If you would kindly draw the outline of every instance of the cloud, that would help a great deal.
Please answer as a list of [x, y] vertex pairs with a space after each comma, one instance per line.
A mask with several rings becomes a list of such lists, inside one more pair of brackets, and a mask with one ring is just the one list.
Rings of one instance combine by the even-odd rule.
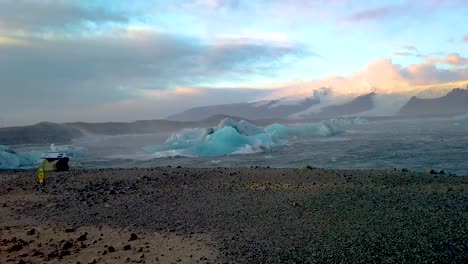
[[410, 51], [417, 52], [418, 50], [415, 46], [409, 45], [405, 45], [401, 47], [404, 49]]
[[468, 42], [468, 34], [464, 36], [463, 39], [464, 42]]
[[356, 12], [350, 15], [347, 20], [356, 22], [368, 20], [378, 20], [386, 18], [396, 14], [400, 13], [402, 8], [401, 6], [386, 6], [382, 7], [374, 8], [370, 9], [366, 9], [359, 11]]
[[389, 59], [380, 59], [371, 63], [362, 69], [348, 76], [330, 76], [319, 80], [315, 80], [307, 82], [294, 83], [277, 88], [268, 98], [272, 99], [290, 96], [308, 97], [312, 95], [314, 91], [322, 87], [331, 87], [335, 97], [340, 98], [351, 98], [355, 96], [373, 92], [380, 94], [410, 94], [414, 92], [416, 86], [423, 85], [432, 85], [458, 81], [468, 80], [468, 67], [457, 68], [449, 69], [439, 68], [434, 65], [425, 63], [421, 64], [415, 64], [404, 67], [394, 63]]
[[286, 57], [298, 57], [305, 54], [300, 46], [278, 46], [273, 43], [223, 43], [207, 42], [198, 38], [169, 34], [143, 29], [128, 28], [105, 34], [68, 38], [64, 37], [42, 38], [24, 38], [30, 45], [0, 45], [0, 102], [0, 111], [8, 112], [47, 108], [53, 100], [55, 107], [80, 107], [129, 99], [140, 96], [139, 91], [155, 89], [163, 90], [183, 86], [216, 85], [217, 82], [234, 81], [240, 84], [251, 76], [270, 76], [285, 66], [282, 61]]
[[439, 58], [433, 58], [429, 59], [427, 63], [430, 64], [441, 64], [455, 66], [463, 66], [468, 65], [468, 58], [466, 58], [457, 53], [451, 53], [446, 56], [447, 57]]
[[411, 56], [415, 55], [411, 52], [406, 51], [403, 51], [399, 52], [394, 52], [393, 55], [398, 56]]
[[80, 2], [71, 0], [49, 0], [45, 1], [25, 0], [2, 0], [0, 3], [0, 28], [5, 28], [18, 31], [25, 31], [50, 30], [67, 28], [71, 29], [75, 26], [82, 26], [88, 22], [96, 23], [115, 22], [128, 22], [128, 17], [123, 13], [113, 12], [108, 9], [97, 7], [91, 8], [87, 8], [81, 5]]

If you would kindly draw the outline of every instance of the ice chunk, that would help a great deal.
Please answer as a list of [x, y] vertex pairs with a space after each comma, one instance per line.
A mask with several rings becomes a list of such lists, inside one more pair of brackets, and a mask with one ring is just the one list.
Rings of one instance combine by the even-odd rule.
[[21, 167], [26, 166], [32, 166], [41, 162], [41, 156], [43, 153], [44, 152], [34, 151], [29, 151], [31, 152], [19, 153], [19, 157], [20, 165]]
[[357, 117], [353, 120], [353, 124], [358, 125], [366, 125], [370, 122], [366, 119], [361, 117]]
[[231, 127], [237, 130], [240, 134], [249, 136], [264, 133], [264, 131], [259, 127], [246, 121], [242, 120], [238, 122], [230, 118], [226, 118], [222, 120], [221, 120], [217, 127], [217, 130], [221, 129], [225, 127]]
[[338, 134], [344, 130], [339, 126], [323, 122], [323, 123], [304, 124], [300, 125], [291, 126], [287, 126], [275, 123], [266, 127], [265, 131], [280, 138], [289, 137], [294, 136], [294, 137], [317, 136], [333, 136]]
[[50, 150], [53, 152], [61, 152], [66, 153], [67, 156], [71, 158], [75, 158], [87, 155], [88, 153], [88, 149], [84, 147], [79, 147], [75, 146], [67, 145], [58, 146], [54, 144], [51, 144], [50, 146]]
[[264, 133], [263, 129], [255, 125], [250, 123], [243, 120], [241, 120], [235, 127], [239, 133], [245, 135], [249, 136], [256, 135], [263, 133]]
[[163, 144], [151, 146], [145, 146], [143, 149], [154, 157], [171, 157], [178, 156], [201, 157], [210, 157], [234, 154], [248, 154], [260, 152], [275, 146], [287, 143], [287, 138], [292, 137], [333, 136], [342, 132], [343, 128], [338, 125], [326, 122], [288, 126], [280, 124], [273, 124], [263, 128], [256, 126], [245, 121], [236, 122], [234, 119], [224, 119], [218, 125], [216, 129], [185, 129], [172, 135]]
[[20, 166], [20, 162], [19, 157], [12, 149], [5, 146], [0, 146], [0, 169], [10, 169], [17, 168]]
[[468, 121], [468, 112], [467, 114], [461, 115], [454, 117], [454, 120], [463, 121]]
[[18, 153], [11, 148], [7, 146], [0, 145], [0, 169], [13, 169], [22, 167], [26, 167], [33, 166], [41, 161], [40, 158], [42, 152], [34, 151], [26, 152], [22, 153]]

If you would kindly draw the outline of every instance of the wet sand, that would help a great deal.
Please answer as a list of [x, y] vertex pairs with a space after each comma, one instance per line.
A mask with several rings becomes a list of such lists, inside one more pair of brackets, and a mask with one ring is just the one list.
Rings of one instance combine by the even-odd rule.
[[423, 174], [393, 170], [335, 170], [313, 169], [221, 168], [215, 169], [156, 168], [152, 169], [129, 169], [75, 170], [68, 172], [49, 173], [46, 177], [46, 187], [36, 185], [36, 171], [0, 171], [0, 263], [275, 263], [401, 263], [452, 262], [459, 263], [468, 261], [468, 177]]

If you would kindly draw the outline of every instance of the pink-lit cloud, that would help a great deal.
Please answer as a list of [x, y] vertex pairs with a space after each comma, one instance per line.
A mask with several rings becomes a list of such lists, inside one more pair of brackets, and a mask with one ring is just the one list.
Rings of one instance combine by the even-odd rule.
[[428, 62], [430, 64], [442, 64], [456, 66], [463, 66], [468, 65], [468, 58], [466, 58], [457, 53], [451, 53], [446, 56], [447, 57], [433, 59], [429, 59]]
[[314, 90], [324, 87], [331, 87], [335, 96], [349, 98], [358, 95], [373, 92], [380, 94], [415, 94], [421, 85], [433, 85], [468, 80], [468, 66], [462, 68], [458, 67], [447, 69], [439, 68], [435, 65], [429, 63], [415, 64], [405, 67], [394, 63], [389, 59], [383, 59], [372, 62], [361, 70], [354, 73], [348, 76], [331, 76], [318, 80], [300, 83], [293, 83], [277, 89], [273, 92], [269, 98], [278, 98], [288, 96], [311, 96]]
[[463, 39], [464, 42], [468, 42], [468, 34], [464, 36]]

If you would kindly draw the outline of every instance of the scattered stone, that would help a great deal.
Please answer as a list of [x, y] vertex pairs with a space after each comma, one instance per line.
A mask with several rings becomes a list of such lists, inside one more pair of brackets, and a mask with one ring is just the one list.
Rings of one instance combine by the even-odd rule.
[[92, 260], [87, 263], [90, 264], [96, 264], [97, 262], [97, 260], [96, 259], [92, 259]]
[[443, 171], [442, 169], [439, 173], [439, 174], [444, 175], [445, 173], [444, 169]]
[[47, 257], [48, 259], [52, 259], [56, 257], [58, 257], [58, 253], [57, 251], [53, 251], [49, 253], [48, 252]]
[[67, 242], [63, 243], [62, 248], [62, 250], [67, 250], [72, 248], [73, 247], [73, 243], [70, 241], [65, 241]]
[[21, 251], [19, 250], [23, 249], [23, 244], [19, 243], [16, 244], [12, 246], [8, 249], [8, 252], [12, 252]]
[[115, 252], [115, 248], [113, 246], [109, 246], [107, 250], [108, 250], [109, 253]]
[[66, 228], [65, 231], [67, 233], [71, 233], [75, 232], [75, 229], [73, 228]]
[[102, 252], [102, 255], [106, 255], [108, 252], [109, 251], [105, 250]]
[[32, 230], [31, 228], [28, 232], [27, 230], [27, 235], [33, 235], [37, 232], [36, 231], [34, 228]]
[[83, 241], [87, 240], [87, 233], [85, 232], [84, 234], [80, 235], [77, 239], [77, 241]]
[[130, 236], [129, 240], [127, 241], [133, 241], [138, 239], [138, 236], [136, 234], [132, 233]]
[[129, 245], [125, 245], [123, 248], [123, 250], [130, 250], [131, 248], [131, 246]]

